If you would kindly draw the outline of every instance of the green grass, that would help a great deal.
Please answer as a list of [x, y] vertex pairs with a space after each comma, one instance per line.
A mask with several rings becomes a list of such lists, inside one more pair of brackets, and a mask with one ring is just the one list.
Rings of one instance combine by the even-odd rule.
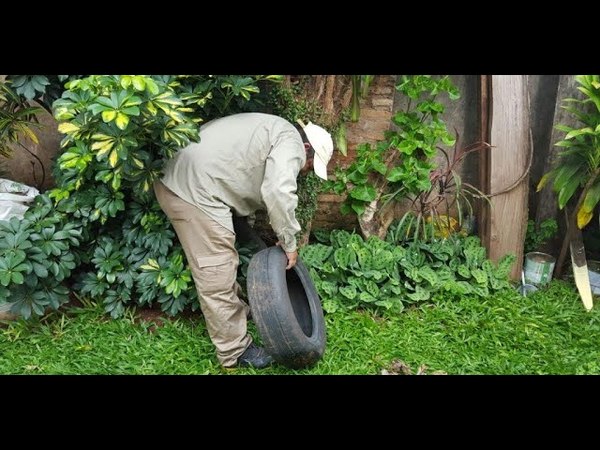
[[422, 363], [429, 367], [427, 372], [442, 371], [452, 374], [583, 374], [600, 372], [600, 313], [597, 308], [590, 313], [585, 312], [573, 286], [563, 282], [554, 282], [549, 288], [526, 298], [507, 292], [482, 300], [477, 298], [439, 299], [434, 303], [408, 310], [398, 316], [382, 318], [366, 312], [335, 313], [327, 316], [328, 346], [324, 357], [314, 368], [296, 371], [277, 366], [261, 371], [250, 369], [224, 370], [219, 366], [201, 316], [166, 321], [152, 333], [152, 323], [136, 321], [131, 311], [125, 319], [112, 320], [102, 313], [101, 308], [93, 305], [53, 313], [40, 321], [17, 321], [0, 330], [0, 374], [40, 373], [49, 374], [233, 374], [376, 374], [399, 358], [416, 370]]

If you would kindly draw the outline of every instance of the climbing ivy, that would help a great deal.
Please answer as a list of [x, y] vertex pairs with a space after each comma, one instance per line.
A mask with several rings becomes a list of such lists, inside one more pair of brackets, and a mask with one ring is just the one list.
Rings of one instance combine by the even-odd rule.
[[393, 200], [399, 200], [410, 195], [416, 195], [431, 188], [430, 174], [434, 166], [433, 158], [437, 153], [437, 145], [453, 146], [456, 140], [450, 133], [441, 117], [444, 112], [444, 105], [436, 100], [440, 94], [448, 95], [450, 99], [457, 99], [460, 95], [448, 76], [438, 78], [427, 75], [402, 75], [395, 89], [406, 98], [406, 108], [395, 113], [392, 120], [396, 128], [385, 133], [385, 139], [373, 146], [369, 144], [358, 145], [356, 159], [347, 169], [337, 168], [334, 180], [328, 183], [326, 188], [338, 194], [347, 194], [346, 200], [342, 205], [342, 213], [356, 212], [360, 217], [372, 202], [379, 202], [374, 209], [381, 210], [383, 206]]

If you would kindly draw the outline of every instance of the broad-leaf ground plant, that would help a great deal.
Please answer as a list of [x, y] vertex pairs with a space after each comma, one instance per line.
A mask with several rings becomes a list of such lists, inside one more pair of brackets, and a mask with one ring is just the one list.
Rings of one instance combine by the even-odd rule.
[[256, 109], [252, 101], [260, 91], [260, 84], [278, 80], [278, 76], [194, 76], [95, 75], [69, 81], [63, 94], [53, 105], [54, 115], [64, 136], [53, 172], [57, 187], [45, 195], [39, 197], [22, 222], [5, 222], [0, 225], [0, 300], [11, 302], [13, 311], [27, 317], [33, 313], [41, 315], [46, 307], [56, 308], [68, 300], [68, 289], [61, 283], [68, 278], [74, 279], [74, 289], [103, 302], [106, 311], [114, 317], [120, 316], [128, 305], [158, 303], [168, 314], [176, 314], [188, 305], [197, 309], [197, 296], [183, 251], [169, 222], [154, 198], [151, 185], [160, 175], [164, 162], [191, 141], [198, 141], [198, 123], [227, 114]]
[[514, 261], [514, 256], [505, 256], [496, 265], [486, 258], [486, 251], [475, 236], [463, 237], [456, 235], [430, 242], [397, 240], [397, 236], [405, 236], [404, 232], [396, 232], [394, 224], [384, 241], [374, 235], [365, 240], [360, 235], [341, 230], [335, 230], [330, 233], [314, 233], [321, 242], [300, 249], [300, 256], [309, 269], [313, 280], [323, 302], [323, 308], [328, 312], [334, 312], [340, 309], [369, 308], [382, 309], [399, 312], [407, 305], [429, 300], [438, 292], [460, 296], [469, 294], [487, 298], [492, 292], [509, 288], [508, 274]]

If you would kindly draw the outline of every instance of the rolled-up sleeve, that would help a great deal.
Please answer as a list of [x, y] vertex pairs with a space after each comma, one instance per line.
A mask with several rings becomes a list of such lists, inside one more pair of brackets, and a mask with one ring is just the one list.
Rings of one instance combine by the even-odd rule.
[[284, 252], [293, 252], [297, 250], [296, 235], [301, 229], [295, 215], [295, 210], [298, 203], [298, 198], [296, 194], [297, 186], [297, 177], [306, 160], [305, 152], [302, 143], [293, 133], [289, 133], [274, 144], [266, 160], [264, 180], [261, 186], [261, 194], [267, 209], [271, 225], [280, 242]]

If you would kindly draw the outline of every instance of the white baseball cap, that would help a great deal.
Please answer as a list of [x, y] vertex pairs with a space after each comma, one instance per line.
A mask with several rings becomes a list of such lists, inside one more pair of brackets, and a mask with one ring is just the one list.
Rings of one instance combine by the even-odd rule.
[[310, 122], [308, 124], [304, 125], [299, 121], [315, 153], [314, 158], [313, 168], [316, 175], [325, 180], [327, 180], [327, 166], [332, 156], [334, 147], [331, 135], [323, 128]]

